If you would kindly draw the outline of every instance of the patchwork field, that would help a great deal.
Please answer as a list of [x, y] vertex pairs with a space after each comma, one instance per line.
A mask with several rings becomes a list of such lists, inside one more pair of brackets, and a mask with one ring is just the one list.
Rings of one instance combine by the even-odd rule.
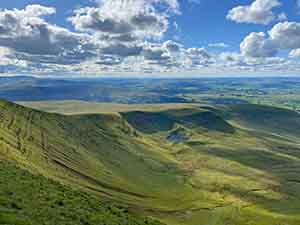
[[[126, 104], [166, 104], [189, 103], [220, 105], [243, 104], [260, 104], [285, 108], [300, 112], [300, 79], [297, 77], [288, 77], [227, 77], [207, 78], [203, 77], [195, 78], [146, 78], [142, 79], [134, 78], [92, 78], [70, 79], [66, 78], [56, 79], [39, 78], [31, 77], [0, 77], [0, 96], [11, 101], [17, 102], [39, 101], [40, 106], [49, 106], [42, 101], [50, 102], [50, 110], [62, 101], [66, 101], [67, 106], [64, 106], [65, 110], [73, 109], [73, 103], [78, 104], [79, 101]], [[101, 105], [96, 106], [92, 103], [84, 106], [97, 111]], [[122, 105], [120, 107], [127, 108], [126, 106]], [[141, 111], [146, 110], [140, 107]], [[118, 105], [111, 105], [114, 106], [118, 108]]]

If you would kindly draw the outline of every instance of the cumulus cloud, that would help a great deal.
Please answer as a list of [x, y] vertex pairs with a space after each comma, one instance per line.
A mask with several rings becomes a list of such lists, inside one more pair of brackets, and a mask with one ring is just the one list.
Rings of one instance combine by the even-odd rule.
[[100, 65], [113, 66], [118, 65], [122, 63], [122, 59], [120, 57], [112, 56], [102, 56], [101, 58], [96, 61], [96, 64]]
[[[240, 52], [233, 52], [213, 53], [204, 48], [187, 48], [182, 44], [172, 40], [165, 40], [165, 34], [169, 27], [170, 17], [180, 13], [178, 0], [98, 0], [94, 7], [87, 7], [76, 9], [73, 15], [68, 19], [74, 26], [75, 31], [71, 31], [65, 28], [49, 23], [46, 19], [56, 13], [55, 8], [38, 5], [30, 5], [22, 9], [0, 10], [0, 72], [14, 71], [18, 73], [60, 73], [69, 72], [98, 74], [100, 72], [139, 72], [144, 73], [190, 71], [209, 71], [220, 72], [243, 71], [265, 71], [274, 68], [279, 71], [289, 68], [299, 68], [292, 58], [300, 56], [300, 24], [293, 22], [281, 22], [275, 25], [268, 33], [250, 33], [240, 45]], [[261, 7], [268, 8], [271, 13], [276, 4], [257, 0], [251, 6], [257, 4]], [[283, 59], [275, 56], [281, 50], [290, 50], [290, 58]], [[221, 42], [208, 44], [209, 48], [225, 48], [230, 46]], [[285, 16], [282, 14], [280, 19], [284, 20]]]
[[246, 37], [241, 44], [240, 47], [242, 53], [247, 56], [256, 58], [263, 57], [274, 57], [281, 50], [291, 50], [300, 48], [300, 23], [292, 22], [280, 22], [273, 27], [269, 32], [268, 30], [268, 35], [262, 32], [258, 33], [253, 32]]
[[188, 69], [195, 69], [203, 67], [206, 67], [213, 64], [215, 61], [215, 57], [204, 48], [189, 48], [184, 51], [184, 55], [185, 61], [184, 59], [185, 65], [186, 66], [191, 68]]
[[3, 73], [11, 71], [15, 71], [19, 68], [23, 68], [27, 66], [27, 65], [26, 61], [20, 60], [14, 57], [12, 57], [12, 52], [7, 48], [0, 47], [0, 59], [1, 57], [0, 64], [0, 73]]
[[279, 73], [283, 73], [287, 74], [293, 71], [299, 71], [300, 68], [299, 63], [289, 60], [285, 58], [277, 57], [261, 57], [257, 58], [251, 57], [246, 56], [238, 52], [222, 52], [217, 57], [217, 64], [213, 65], [219, 71], [229, 72], [250, 73], [270, 73], [274, 74], [274, 72]]
[[223, 63], [230, 65], [240, 65], [244, 64], [244, 58], [242, 54], [235, 52], [223, 52], [218, 55], [218, 60], [222, 62]]
[[273, 41], [266, 38], [266, 34], [262, 32], [258, 33], [252, 32], [254, 33], [249, 34], [243, 41], [240, 46], [241, 51], [243, 55], [251, 57], [258, 57], [256, 58], [263, 57], [272, 57], [276, 55], [277, 53], [277, 49]]
[[32, 61], [39, 60], [44, 63], [55, 63], [59, 64], [62, 63], [71, 64], [89, 57], [93, 54], [87, 50], [93, 47], [89, 43], [89, 37], [85, 35], [73, 33], [66, 29], [47, 23], [43, 18], [43, 16], [51, 15], [56, 11], [54, 8], [37, 5], [30, 5], [21, 11], [17, 9], [0, 11], [0, 46], [9, 48], [15, 52], [17, 58]]
[[188, 48], [186, 51], [186, 53], [190, 56], [194, 57], [198, 57], [206, 59], [210, 59], [211, 57], [210, 53], [204, 48]]
[[143, 56], [144, 56], [146, 60], [157, 61], [157, 62], [169, 59], [169, 57], [166, 50], [160, 45], [156, 44], [146, 44], [144, 47], [143, 52]]
[[125, 62], [132, 62], [133, 58], [140, 63], [143, 58], [143, 64], [159, 65], [164, 67], [171, 66], [174, 56], [179, 54], [182, 50], [183, 46], [171, 40], [163, 42], [160, 42], [169, 27], [169, 22], [170, 16], [180, 13], [178, 0], [98, 0], [96, 6], [92, 7], [87, 7], [76, 9], [73, 16], [67, 18], [74, 26], [76, 31], [90, 34], [93, 38], [93, 43], [97, 43], [97, 51], [101, 60], [96, 61], [98, 65], [117, 65]]
[[[33, 16], [38, 17], [48, 15], [54, 14], [56, 13], [56, 9], [52, 7], [47, 7], [39, 5], [27, 5], [23, 11], [21, 9], [21, 14], [24, 13], [22, 14], [26, 17], [31, 17]], [[17, 11], [16, 9], [15, 11]]]
[[171, 41], [167, 41], [161, 44], [157, 43], [153, 43], [145, 42], [143, 48], [142, 55], [146, 61], [147, 62], [151, 64], [154, 64], [166, 67], [171, 67], [175, 65], [177, 65], [177, 59], [174, 57], [181, 53], [181, 45], [175, 42]]
[[121, 57], [137, 56], [140, 55], [143, 49], [143, 47], [139, 45], [126, 45], [121, 43], [117, 43], [115, 44], [109, 44], [108, 46], [100, 48], [100, 52], [104, 55], [118, 56]]
[[[91, 32], [96, 32], [100, 35], [105, 35], [113, 38], [125, 36], [138, 39], [145, 39], [161, 38], [167, 30], [169, 26], [169, 19], [170, 14], [179, 13], [179, 5], [177, 0], [108, 0], [104, 1], [98, 1], [98, 7], [87, 7], [78, 9], [74, 11], [75, 15], [69, 18], [69, 19], [78, 31]], [[159, 10], [156, 6], [159, 5]]]
[[97, 7], [88, 7], [75, 10], [75, 15], [69, 18], [77, 32], [72, 32], [65, 28], [54, 25], [47, 22], [45, 17], [57, 13], [55, 8], [38, 5], [30, 5], [23, 9], [4, 10], [0, 11], [0, 46], [9, 49], [9, 55], [5, 58], [6, 62], [13, 62], [13, 59], [18, 59], [19, 62], [27, 62], [26, 66], [33, 67], [35, 71], [49, 71], [52, 67], [53, 71], [64, 70], [80, 71], [81, 67], [94, 65], [95, 68], [101, 69], [111, 67], [126, 69], [124, 62], [131, 62], [140, 60], [145, 64], [153, 64], [165, 67], [172, 66], [174, 62], [175, 55], [180, 55], [184, 46], [171, 40], [160, 43], [156, 41], [161, 38], [168, 29], [169, 21], [169, 17], [173, 14], [179, 14], [179, 5], [177, 0], [113, 0], [99, 1]]
[[300, 23], [294, 22], [283, 22], [277, 24], [268, 32], [271, 40], [274, 42], [276, 42], [277, 46], [281, 49], [293, 49], [300, 48]]
[[[238, 23], [247, 23], [262, 24], [266, 25], [276, 19], [276, 16], [272, 10], [276, 7], [278, 7], [282, 4], [277, 0], [255, 0], [251, 5], [241, 6], [236, 7], [230, 10], [227, 16], [227, 19], [234, 21]], [[279, 19], [283, 19], [284, 14], [280, 14]]]
[[167, 41], [163, 43], [164, 48], [170, 52], [175, 53], [180, 51], [184, 48], [183, 45], [180, 44], [174, 41], [170, 40]]

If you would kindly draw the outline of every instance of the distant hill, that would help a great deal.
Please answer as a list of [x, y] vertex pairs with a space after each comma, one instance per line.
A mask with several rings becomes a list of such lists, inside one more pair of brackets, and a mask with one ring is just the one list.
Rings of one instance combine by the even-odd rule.
[[14, 102], [35, 101], [80, 101], [122, 104], [159, 104], [193, 103], [215, 105], [259, 104], [263, 105], [276, 106], [300, 111], [300, 105], [299, 100], [300, 92], [299, 88], [300, 82], [300, 77], [257, 77], [253, 78], [245, 77], [222, 77], [212, 78], [203, 77], [195, 78], [160, 78], [142, 77], [144, 79], [123, 77], [71, 77], [73, 78], [54, 76], [56, 77], [31, 77], [27, 76], [13, 77], [4, 77], [0, 76], [0, 97]]
[[158, 93], [160, 81], [157, 80], [145, 79], [148, 87], [144, 86], [145, 83], [138, 79], [137, 80], [120, 78], [74, 78], [70, 79], [66, 78], [51, 78], [43, 77], [43, 78], [24, 76], [8, 77], [0, 77], [0, 97], [12, 101], [55, 101], [70, 100], [115, 103], [137, 104], [160, 103], [181, 103], [188, 102], [186, 99], [176, 94], [171, 90], [164, 93]]
[[[1, 178], [0, 193], [4, 191], [6, 196], [0, 195], [0, 224], [37, 224], [40, 220], [35, 220], [37, 211], [31, 211], [29, 207], [45, 207], [44, 215], [55, 218], [68, 224], [74, 216], [76, 224], [99, 224], [95, 222], [86, 223], [80, 220], [80, 216], [99, 219], [104, 224], [159, 224], [151, 219], [147, 222], [139, 218], [147, 216], [171, 225], [242, 224], [271, 225], [283, 224], [296, 225], [300, 223], [299, 211], [300, 207], [300, 144], [299, 140], [300, 114], [284, 109], [254, 105], [223, 106], [179, 105], [162, 109], [142, 110], [116, 110], [114, 114], [106, 113], [67, 115], [43, 112], [5, 101], [0, 101], [0, 154]], [[50, 203], [27, 198], [34, 192], [41, 193], [41, 199], [51, 199]], [[62, 205], [71, 210], [60, 217], [56, 212]], [[14, 198], [10, 201], [8, 189], [12, 189]], [[119, 205], [118, 209], [108, 206], [112, 203]], [[13, 176], [25, 178], [14, 180], [9, 178]], [[99, 206], [95, 206], [95, 199], [99, 199]], [[107, 220], [101, 220], [102, 213]], [[28, 189], [32, 184], [36, 189]], [[79, 210], [82, 203], [84, 210]], [[94, 216], [99, 211], [99, 217]]]

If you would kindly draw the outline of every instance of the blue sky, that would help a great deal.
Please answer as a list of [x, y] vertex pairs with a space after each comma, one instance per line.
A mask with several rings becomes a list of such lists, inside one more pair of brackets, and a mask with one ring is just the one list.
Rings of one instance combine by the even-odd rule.
[[90, 75], [113, 74], [184, 74], [211, 74], [215, 75], [238, 74], [283, 74], [298, 75], [300, 70], [299, 62], [300, 54], [300, 2], [296, 0], [177, 0], [94, 0], [86, 1], [70, 0], [66, 1], [56, 0], [12, 0], [0, 2], [0, 54], [3, 60], [0, 64], [0, 71], [4, 74], [73, 74]]

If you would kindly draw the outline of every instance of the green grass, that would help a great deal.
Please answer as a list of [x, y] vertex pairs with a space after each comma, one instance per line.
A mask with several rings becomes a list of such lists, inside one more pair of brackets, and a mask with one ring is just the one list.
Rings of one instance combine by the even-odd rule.
[[0, 159], [0, 224], [11, 225], [38, 225], [45, 224], [73, 225], [80, 224], [85, 225], [89, 224], [114, 225], [124, 224], [141, 225], [145, 224], [156, 225], [160, 224], [158, 221], [130, 215], [127, 210], [109, 203], [102, 203], [95, 196], [85, 193], [73, 190], [58, 183], [41, 176], [31, 174], [17, 167], [11, 163], [6, 162]]
[[298, 225], [300, 221], [300, 143], [299, 139], [300, 115], [291, 111], [272, 107], [253, 105], [246, 105], [219, 107], [177, 105], [176, 108], [135, 110], [129, 112], [121, 110], [121, 114], [63, 115], [45, 113], [2, 101], [0, 105], [0, 153], [4, 159], [16, 162], [19, 166], [35, 174], [39, 174], [69, 186], [78, 191], [88, 192], [96, 198], [112, 201], [124, 207], [128, 208], [129, 212], [141, 216], [149, 216], [171, 225], [222, 225], [226, 224], [247, 225]]
[[263, 131], [271, 133], [276, 133], [280, 135], [287, 136], [293, 136], [296, 138], [298, 138], [300, 134], [300, 130], [298, 129], [300, 126], [299, 113], [292, 111], [280, 108], [263, 106], [259, 105], [254, 105], [244, 104], [246, 105], [234, 106], [230, 106], [228, 112], [229, 110], [229, 118], [228, 119], [236, 121], [241, 124], [256, 131]]

